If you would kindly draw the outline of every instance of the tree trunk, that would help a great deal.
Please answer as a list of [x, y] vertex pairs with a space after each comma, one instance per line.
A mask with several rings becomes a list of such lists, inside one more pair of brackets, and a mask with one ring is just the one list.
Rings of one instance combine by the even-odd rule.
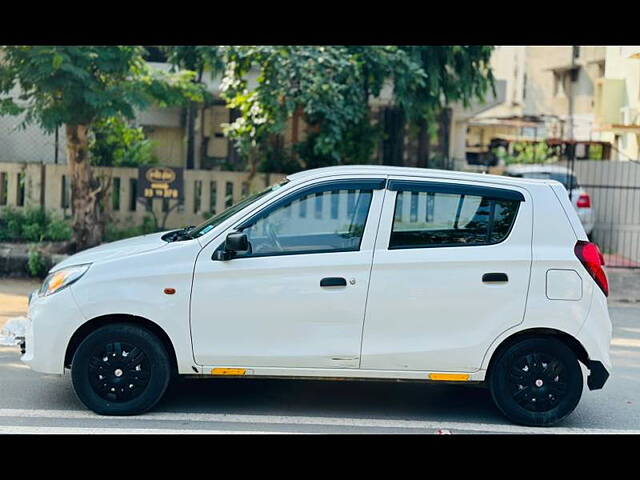
[[189, 102], [186, 113], [186, 128], [187, 132], [186, 159], [186, 169], [190, 170], [195, 168], [194, 162], [195, 156], [195, 137], [196, 107], [195, 102]]
[[66, 125], [68, 172], [70, 178], [71, 192], [71, 205], [73, 217], [72, 227], [73, 231], [72, 240], [73, 247], [76, 251], [96, 246], [101, 242], [104, 231], [104, 224], [100, 210], [100, 200], [107, 188], [93, 177], [88, 155], [88, 125]]
[[422, 118], [418, 123], [418, 135], [417, 142], [418, 140], [417, 151], [417, 166], [423, 168], [429, 168], [430, 145], [430, 141], [428, 133], [428, 126], [427, 122]]
[[251, 184], [257, 173], [257, 169], [259, 160], [258, 149], [257, 147], [250, 147], [248, 152], [247, 159], [248, 174], [247, 181]]

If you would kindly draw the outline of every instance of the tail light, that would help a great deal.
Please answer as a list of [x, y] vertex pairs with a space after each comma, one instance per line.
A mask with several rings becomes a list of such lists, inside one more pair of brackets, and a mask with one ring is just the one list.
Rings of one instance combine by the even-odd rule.
[[608, 281], [603, 268], [604, 264], [604, 258], [596, 244], [591, 242], [583, 241], [578, 241], [575, 246], [574, 251], [577, 257], [594, 280], [607, 297], [609, 293]]
[[584, 193], [579, 196], [579, 197], [577, 201], [577, 207], [580, 208], [591, 208], [591, 204], [590, 197], [588, 194]]

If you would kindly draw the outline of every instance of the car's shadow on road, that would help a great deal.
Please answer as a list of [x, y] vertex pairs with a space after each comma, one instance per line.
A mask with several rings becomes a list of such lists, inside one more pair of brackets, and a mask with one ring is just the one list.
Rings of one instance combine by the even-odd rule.
[[503, 424], [505, 420], [495, 406], [487, 389], [471, 386], [409, 382], [379, 381], [334, 381], [295, 379], [179, 379], [173, 384], [159, 404], [155, 407], [155, 411], [244, 414], [281, 415], [419, 420], [438, 420], [498, 423]]

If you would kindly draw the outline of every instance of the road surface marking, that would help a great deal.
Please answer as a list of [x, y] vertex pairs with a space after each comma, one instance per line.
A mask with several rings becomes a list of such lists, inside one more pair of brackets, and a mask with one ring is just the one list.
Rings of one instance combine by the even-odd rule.
[[571, 434], [594, 433], [600, 434], [617, 433], [640, 434], [640, 430], [629, 430], [594, 428], [550, 427], [544, 428], [528, 427], [509, 424], [497, 424], [466, 422], [434, 421], [358, 418], [295, 416], [227, 414], [155, 412], [137, 416], [117, 417], [101, 416], [87, 410], [8, 409], [0, 409], [0, 417], [67, 419], [82, 419], [107, 422], [120, 421], [131, 421], [136, 422], [157, 421], [207, 422], [252, 424], [293, 425], [349, 427], [412, 429], [422, 429], [426, 433], [431, 433], [437, 430], [444, 429], [454, 432], [458, 430], [497, 433], [530, 433]]
[[230, 430], [188, 429], [145, 428], [121, 428], [117, 427], [111, 428], [66, 427], [32, 426], [0, 426], [0, 434], [255, 434], [284, 434], [290, 432]]

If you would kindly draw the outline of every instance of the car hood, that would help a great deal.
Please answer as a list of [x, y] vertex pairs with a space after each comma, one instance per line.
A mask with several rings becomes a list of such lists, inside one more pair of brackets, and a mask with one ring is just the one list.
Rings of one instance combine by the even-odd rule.
[[168, 232], [161, 232], [134, 237], [105, 244], [79, 252], [54, 265], [50, 271], [54, 271], [68, 266], [89, 263], [127, 256], [160, 248], [169, 243], [160, 238]]

